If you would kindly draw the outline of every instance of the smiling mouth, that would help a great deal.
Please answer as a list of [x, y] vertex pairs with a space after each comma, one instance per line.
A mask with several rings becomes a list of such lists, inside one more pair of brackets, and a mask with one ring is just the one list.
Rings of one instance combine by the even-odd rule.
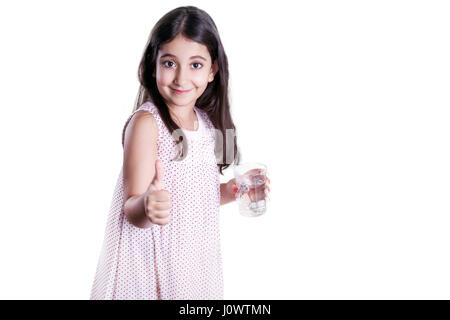
[[185, 90], [179, 90], [171, 88], [171, 90], [177, 94], [183, 94], [191, 91], [193, 89]]

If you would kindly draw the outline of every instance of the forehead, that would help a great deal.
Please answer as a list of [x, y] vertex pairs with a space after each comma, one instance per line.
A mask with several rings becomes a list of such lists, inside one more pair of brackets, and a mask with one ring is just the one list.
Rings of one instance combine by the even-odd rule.
[[200, 55], [210, 60], [209, 52], [206, 46], [192, 40], [186, 38], [180, 35], [178, 35], [169, 42], [162, 44], [159, 49], [158, 56], [159, 57], [165, 54], [170, 54], [174, 55], [178, 58], [183, 59], [187, 59], [192, 56], [196, 55]]

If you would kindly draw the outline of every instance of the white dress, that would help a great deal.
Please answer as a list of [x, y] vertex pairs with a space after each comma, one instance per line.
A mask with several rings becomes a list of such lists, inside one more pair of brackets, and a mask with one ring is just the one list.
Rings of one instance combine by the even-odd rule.
[[219, 226], [220, 188], [219, 172], [214, 151], [215, 143], [214, 128], [206, 113], [194, 106], [199, 122], [197, 131], [183, 130], [187, 137], [189, 146], [186, 158], [181, 161], [170, 161], [175, 155], [175, 142], [161, 119], [157, 108], [150, 102], [146, 102], [130, 116], [125, 125], [124, 130], [134, 114], [138, 112], [150, 112], [156, 119], [158, 126], [158, 156], [164, 168], [163, 188], [171, 193], [171, 221], [166, 226], [154, 225], [147, 229], [137, 228], [130, 223], [124, 215], [123, 168], [120, 172], [114, 193], [107, 223], [104, 241], [91, 293], [91, 299], [223, 299], [223, 281]]

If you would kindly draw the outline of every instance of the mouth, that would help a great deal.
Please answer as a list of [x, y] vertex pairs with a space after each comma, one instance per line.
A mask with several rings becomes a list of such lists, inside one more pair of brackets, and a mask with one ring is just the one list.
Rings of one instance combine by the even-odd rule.
[[183, 94], [190, 92], [192, 89], [186, 90], [179, 90], [171, 88], [170, 88], [173, 92], [180, 95]]

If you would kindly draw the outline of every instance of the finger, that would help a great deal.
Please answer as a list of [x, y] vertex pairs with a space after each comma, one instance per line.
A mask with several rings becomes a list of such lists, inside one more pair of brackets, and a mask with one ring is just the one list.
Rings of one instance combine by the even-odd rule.
[[158, 158], [155, 163], [155, 176], [158, 181], [162, 183], [164, 176], [164, 169], [162, 164], [160, 160]]
[[158, 180], [154, 178], [150, 184], [148, 188], [149, 192], [152, 193], [154, 192], [162, 189], [162, 185]]
[[166, 190], [162, 190], [156, 190], [155, 191], [152, 195], [152, 200], [155, 202], [160, 202], [158, 203], [165, 202], [171, 202], [171, 197], [170, 193]]
[[157, 190], [162, 190], [162, 184], [164, 173], [164, 169], [160, 160], [158, 158], [155, 162], [155, 174], [151, 183], [149, 187], [151, 193]]
[[171, 212], [169, 211], [173, 208], [165, 206], [163, 207], [165, 208], [160, 208], [155, 205], [153, 205], [151, 210], [154, 212], [158, 211], [159, 212], [164, 211]]
[[237, 198], [239, 195], [239, 190], [240, 186], [236, 181], [236, 179], [232, 179], [234, 180], [233, 183], [233, 193], [235, 198]]
[[153, 210], [153, 217], [160, 219], [162, 219], [166, 218], [170, 216], [170, 210]]
[[256, 201], [258, 197], [258, 192], [257, 194], [256, 190], [254, 190], [250, 189], [247, 193], [247, 194], [249, 197], [251, 202], [252, 202]]
[[246, 172], [245, 175], [250, 175], [259, 174], [261, 173], [261, 169], [255, 168], [256, 169], [252, 169]]
[[156, 218], [152, 219], [152, 223], [154, 224], [161, 225], [165, 225], [169, 223], [170, 221], [170, 217], [168, 218], [162, 218], [164, 219]]
[[265, 192], [265, 196], [267, 200], [270, 200], [270, 196], [268, 191], [266, 189]]
[[155, 202], [154, 206], [152, 207], [156, 210], [170, 210], [171, 208], [171, 203], [169, 202]]

